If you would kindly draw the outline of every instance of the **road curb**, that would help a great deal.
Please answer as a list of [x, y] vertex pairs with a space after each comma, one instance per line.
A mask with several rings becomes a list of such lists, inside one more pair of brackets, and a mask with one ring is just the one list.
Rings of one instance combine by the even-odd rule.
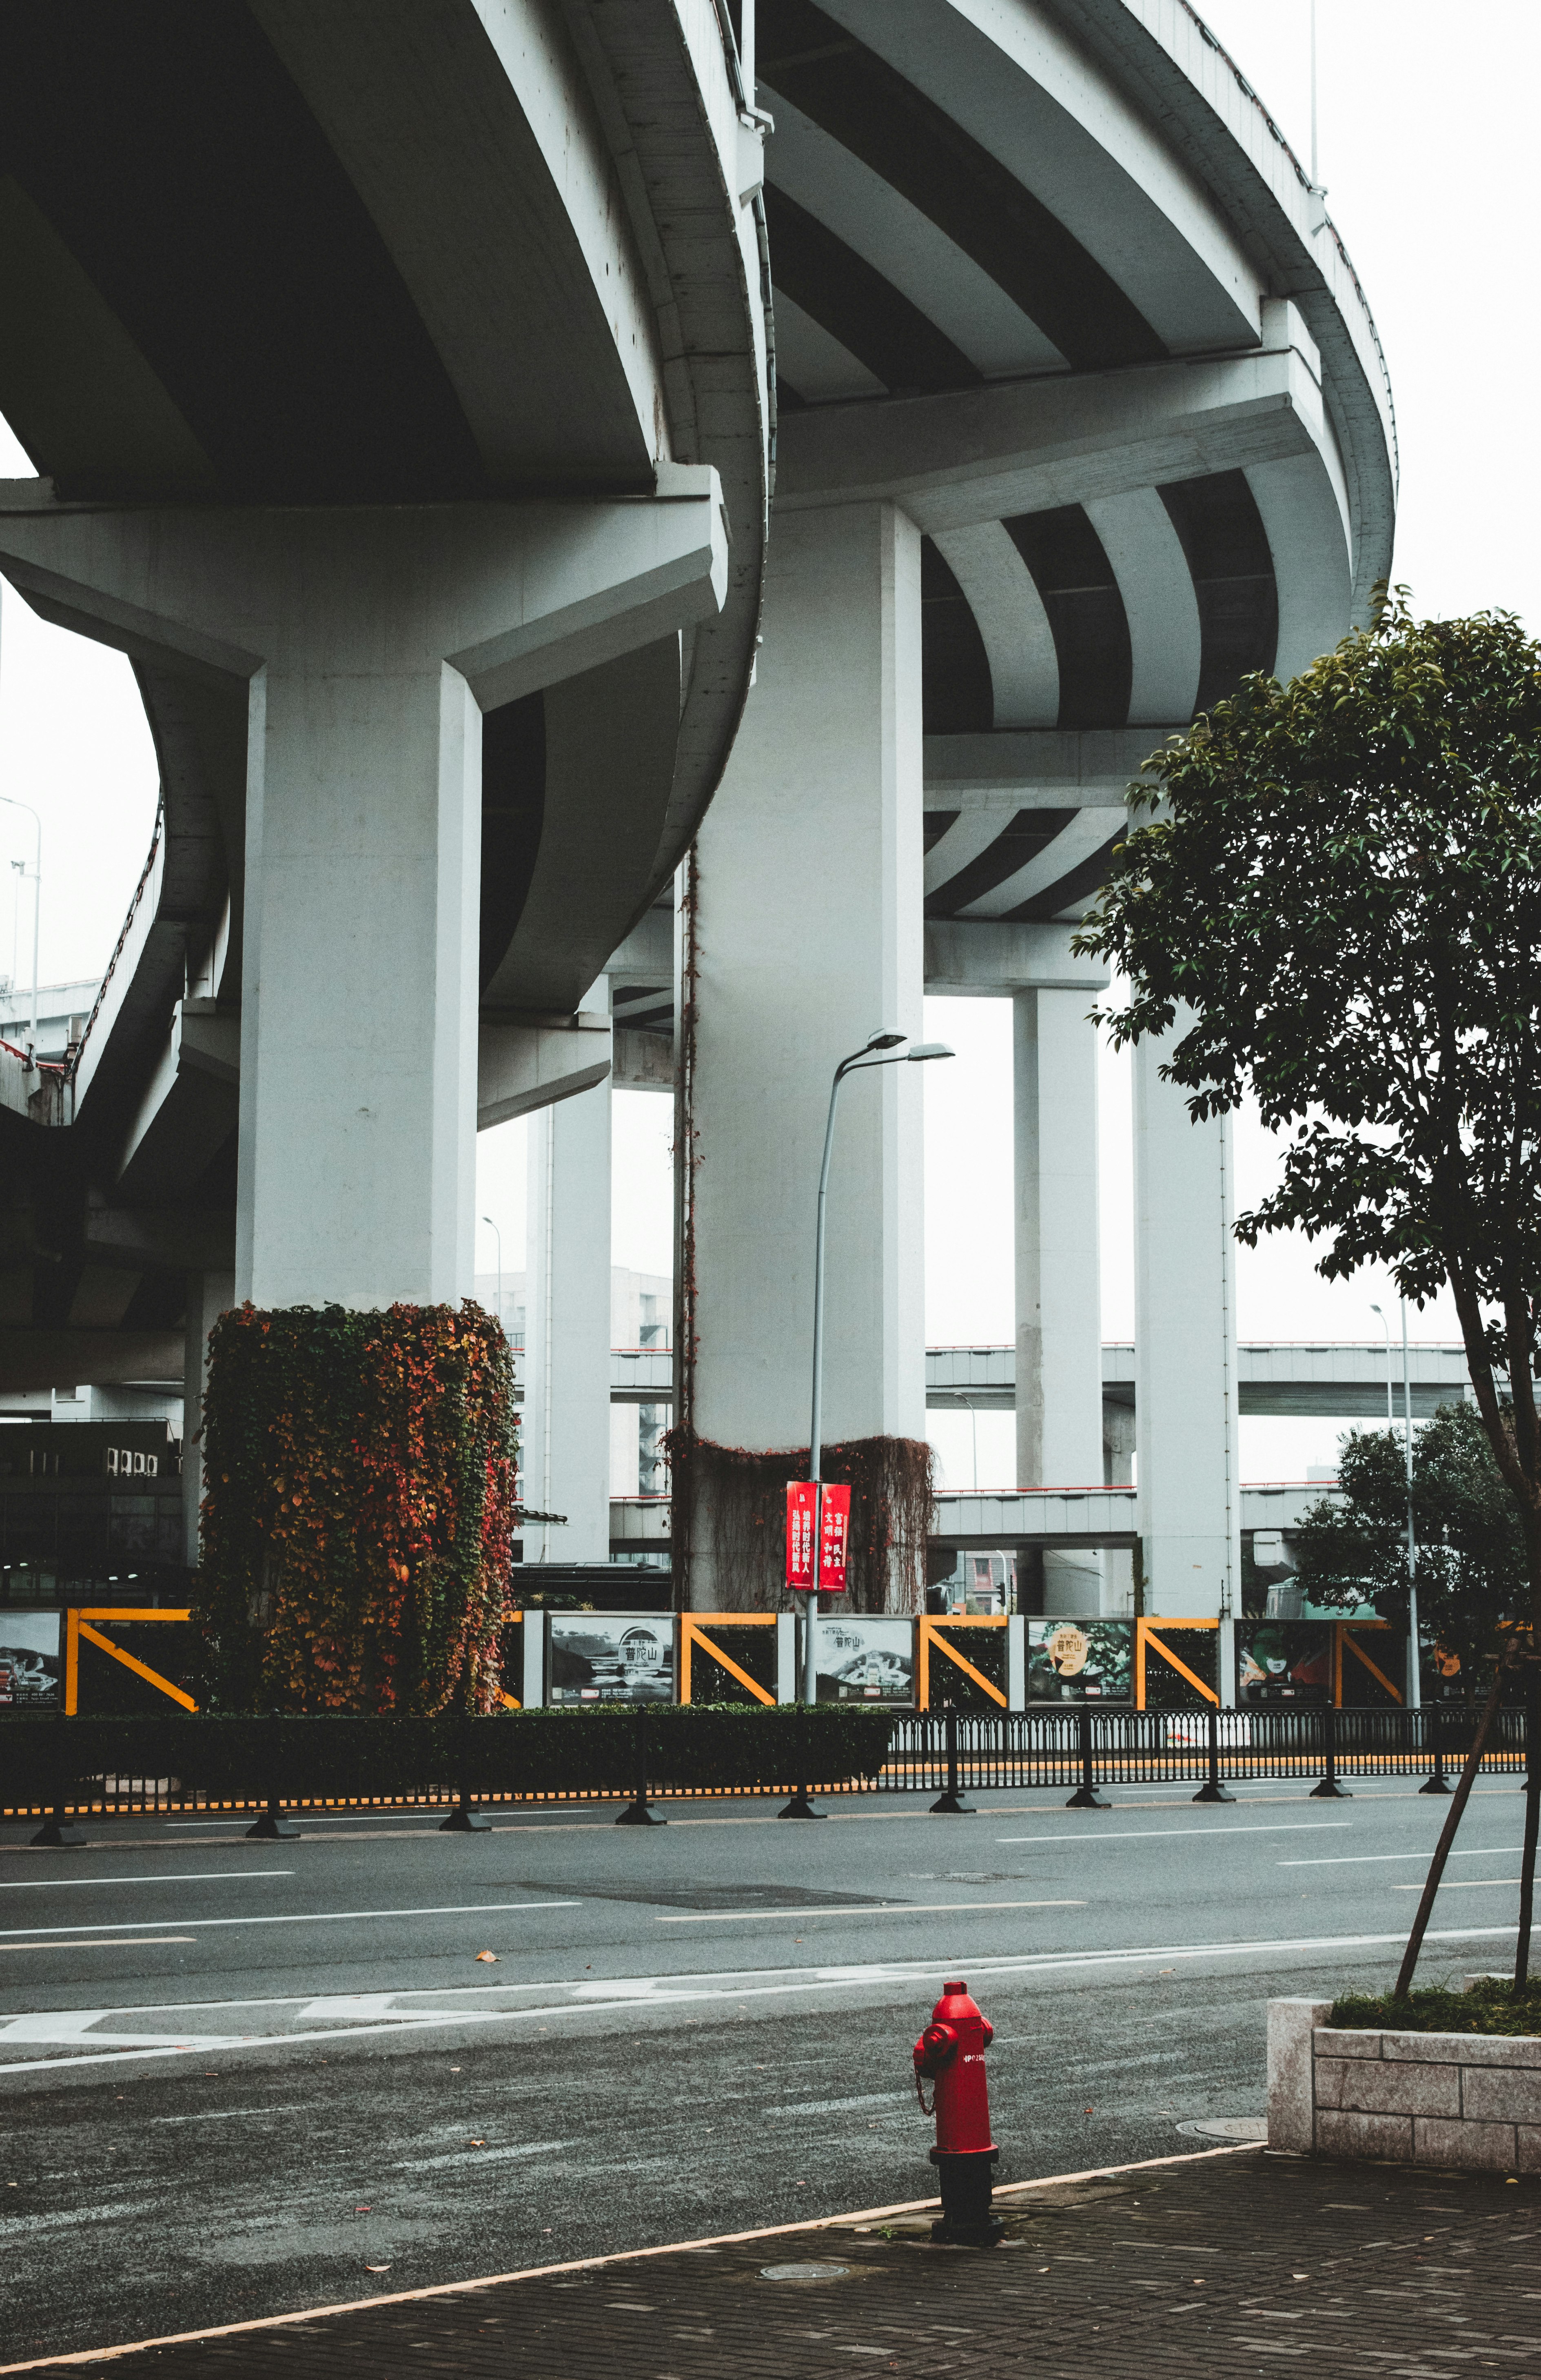
[[[626, 2251], [297, 2310], [277, 2315], [144, 2338], [116, 2346], [73, 2351], [0, 2365], [0, 2379], [8, 2374], [105, 2362], [151, 2350], [273, 2330], [382, 2307], [470, 2293], [563, 2274], [592, 2270], [677, 2253], [837, 2229], [940, 2209], [940, 2198], [926, 2199]], [[1263, 2153], [1263, 2144], [1252, 2142], [998, 2185], [995, 2201], [1020, 2198], [1031, 2192], [1166, 2167]]]

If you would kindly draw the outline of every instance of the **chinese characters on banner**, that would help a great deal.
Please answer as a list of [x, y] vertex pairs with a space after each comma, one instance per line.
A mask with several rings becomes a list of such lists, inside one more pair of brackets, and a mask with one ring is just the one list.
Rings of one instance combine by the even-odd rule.
[[846, 1563], [851, 1490], [850, 1485], [829, 1484], [822, 1488], [819, 1557], [819, 1587], [824, 1593], [844, 1593], [846, 1586]]
[[786, 1549], [785, 1580], [789, 1588], [810, 1593], [815, 1586], [814, 1543], [819, 1489], [814, 1482], [788, 1482], [786, 1491]]
[[[796, 1591], [836, 1593], [845, 1592], [851, 1488], [847, 1485], [791, 1482], [787, 1483], [785, 1585]], [[815, 1536], [818, 1539], [816, 1581]]]

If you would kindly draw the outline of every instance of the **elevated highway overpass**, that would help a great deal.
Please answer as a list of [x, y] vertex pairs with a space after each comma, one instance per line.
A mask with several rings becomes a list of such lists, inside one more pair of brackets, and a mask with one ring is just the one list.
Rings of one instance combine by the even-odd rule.
[[[166, 1376], [184, 1334], [194, 1416], [206, 1325], [230, 1297], [371, 1305], [468, 1289], [474, 1130], [524, 1111], [541, 1117], [541, 1436], [556, 1467], [541, 1496], [607, 1544], [608, 1334], [588, 1268], [608, 1269], [608, 1083], [677, 1086], [680, 1424], [733, 1447], [798, 1443], [811, 1306], [807, 1207], [830, 1065], [880, 1025], [918, 1036], [925, 990], [1013, 1001], [1019, 1478], [1097, 1479], [1110, 1415], [1134, 1416], [1147, 1574], [1217, 1605], [1234, 1594], [1239, 1396], [1291, 1384], [1235, 1371], [1227, 1127], [1193, 1127], [1148, 1046], [1136, 1054], [1137, 1382], [1106, 1373], [1097, 1318], [1096, 970], [1069, 951], [1151, 749], [1257, 670], [1289, 676], [1350, 629], [1390, 565], [1398, 460], [1389, 380], [1366, 298], [1323, 200], [1246, 79], [1186, 6], [1140, 0], [398, 0], [319, 10], [300, 0], [70, 0], [11, 10], [0, 36], [8, 177], [0, 186], [0, 402], [39, 472], [0, 492], [0, 570], [44, 616], [120, 647], [135, 663], [162, 764], [162, 815], [117, 949], [59, 1076], [0, 1053], [0, 1384]], [[920, 1437], [928, 1396], [1003, 1390], [999, 1354], [942, 1379], [923, 1344], [919, 1081], [902, 1065], [849, 1097], [831, 1194], [831, 1435]], [[686, 1515], [691, 1599], [714, 1604], [710, 1514]], [[1300, 1390], [1362, 1396], [1364, 1369]]]

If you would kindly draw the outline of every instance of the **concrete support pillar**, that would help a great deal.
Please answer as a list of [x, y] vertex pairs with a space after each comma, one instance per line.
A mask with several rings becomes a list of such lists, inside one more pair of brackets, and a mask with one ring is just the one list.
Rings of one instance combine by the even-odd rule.
[[[1022, 1488], [1095, 1485], [1102, 1474], [1097, 1036], [1086, 991], [1036, 988], [1013, 995], [1017, 1479]], [[1098, 1613], [1102, 1608], [1103, 1562], [1096, 1551], [1048, 1552], [1044, 1555], [1044, 1609], [1050, 1613]]]
[[[695, 1429], [710, 1441], [763, 1450], [805, 1447], [808, 1433], [816, 1192], [832, 1069], [880, 1026], [920, 1037], [923, 1022], [923, 812], [918, 532], [892, 504], [875, 503], [787, 514], [772, 542], [759, 673], [726, 774], [699, 835], [696, 931], [698, 1002], [689, 1129], [694, 1134]], [[902, 1062], [849, 1077], [843, 1087], [830, 1192], [824, 1423], [826, 1441], [880, 1434], [925, 1438], [921, 1069]], [[734, 1580], [713, 1581], [698, 1528], [690, 1587], [697, 1609], [736, 1598]]]
[[[334, 1302], [356, 1308], [459, 1299], [471, 1286], [478, 1029], [480, 714], [667, 639], [720, 611], [728, 578], [721, 485], [713, 469], [661, 464], [651, 497], [477, 504], [96, 509], [57, 504], [49, 480], [0, 483], [0, 567], [42, 613], [160, 667], [246, 690], [249, 728], [236, 1293], [263, 1306]], [[492, 1113], [516, 1113], [507, 1082], [488, 1087]], [[573, 1050], [566, 1056], [598, 1065], [610, 1053]]]
[[185, 1560], [189, 1569], [197, 1569], [200, 1558], [200, 1520], [204, 1468], [200, 1437], [208, 1362], [208, 1337], [217, 1318], [235, 1305], [235, 1276], [228, 1272], [200, 1272], [186, 1276], [186, 1335], [182, 1471], [185, 1527]]
[[565, 1526], [527, 1526], [524, 1561], [600, 1562], [610, 1555], [611, 1087], [605, 1083], [534, 1114], [529, 1122], [525, 1375], [522, 1496], [532, 1508], [565, 1514]]
[[455, 1301], [469, 1292], [473, 1263], [481, 716], [464, 676], [445, 664], [339, 673], [324, 646], [284, 670], [265, 669], [252, 686], [248, 799], [237, 1263], [239, 1292], [261, 1307], [330, 1299], [352, 1307]]
[[1137, 1487], [1146, 1612], [1227, 1619], [1240, 1609], [1240, 1498], [1232, 1128], [1229, 1118], [1196, 1125], [1190, 1121], [1184, 1093], [1158, 1075], [1166, 1045], [1147, 1039], [1135, 1051], [1135, 1325]]

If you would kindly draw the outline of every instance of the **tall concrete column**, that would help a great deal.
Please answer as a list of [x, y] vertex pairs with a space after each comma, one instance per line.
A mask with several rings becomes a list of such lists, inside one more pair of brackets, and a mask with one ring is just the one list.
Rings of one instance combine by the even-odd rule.
[[[923, 810], [918, 532], [892, 504], [861, 503], [782, 517], [772, 545], [758, 674], [727, 772], [699, 835], [696, 928], [697, 1022], [689, 1129], [694, 1164], [695, 1430], [707, 1440], [759, 1450], [803, 1448], [808, 1437], [816, 1195], [831, 1081], [835, 1064], [881, 1026], [920, 1037], [923, 1022]], [[880, 1434], [925, 1438], [921, 1069], [901, 1062], [847, 1078], [842, 1096], [830, 1190], [824, 1422], [825, 1442]], [[742, 1597], [740, 1582], [714, 1578], [698, 1529], [690, 1588], [697, 1609]]]
[[[1017, 1478], [1022, 1488], [1097, 1484], [1102, 1476], [1102, 1454], [1097, 1034], [1085, 990], [1022, 990], [1013, 995], [1013, 1045]], [[1102, 1608], [1103, 1560], [1095, 1551], [1050, 1552], [1044, 1555], [1044, 1609], [1050, 1613], [1098, 1613]]]
[[200, 1436], [208, 1366], [208, 1336], [217, 1319], [236, 1304], [233, 1272], [199, 1272], [187, 1275], [182, 1476], [185, 1525], [185, 1560], [189, 1569], [197, 1569], [200, 1558], [200, 1518], [204, 1473], [203, 1453]]
[[608, 1082], [532, 1114], [529, 1122], [525, 1377], [522, 1436], [522, 1496], [530, 1506], [565, 1515], [565, 1526], [526, 1526], [525, 1562], [608, 1561], [610, 1550], [611, 1092]]
[[481, 716], [464, 676], [445, 664], [416, 667], [387, 652], [378, 672], [336, 670], [324, 645], [284, 669], [264, 669], [252, 686], [249, 759], [237, 1262], [238, 1289], [260, 1306], [285, 1306], [324, 1295], [347, 1306], [455, 1301], [468, 1291], [473, 1268]]
[[1135, 1051], [1135, 1343], [1138, 1509], [1147, 1612], [1227, 1619], [1240, 1610], [1240, 1504], [1232, 1147], [1230, 1119], [1196, 1125], [1190, 1121], [1184, 1093], [1158, 1075], [1166, 1044], [1146, 1040]]
[[0, 567], [42, 613], [162, 667], [247, 691], [248, 732], [236, 1293], [265, 1307], [335, 1302], [356, 1308], [459, 1299], [471, 1286], [477, 1069], [481, 713], [667, 639], [720, 611], [728, 577], [721, 484], [710, 468], [660, 464], [653, 495], [633, 499], [278, 507], [70, 508], [42, 481], [0, 486]]

